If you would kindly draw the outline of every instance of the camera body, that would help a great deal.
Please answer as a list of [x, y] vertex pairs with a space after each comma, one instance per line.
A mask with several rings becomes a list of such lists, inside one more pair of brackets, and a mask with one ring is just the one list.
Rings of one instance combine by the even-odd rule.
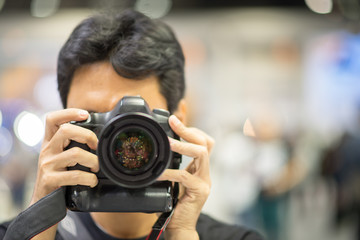
[[[90, 149], [87, 145], [72, 141], [67, 148], [79, 147], [98, 155], [100, 170], [97, 174], [98, 185], [93, 188], [79, 185], [66, 187], [66, 204], [69, 209], [74, 211], [95, 212], [168, 212], [172, 210], [174, 199], [174, 191], [173, 184], [168, 181], [155, 181], [166, 168], [178, 169], [181, 162], [181, 155], [171, 151], [168, 137], [179, 139], [177, 135], [172, 131], [168, 123], [169, 112], [161, 109], [150, 110], [144, 99], [139, 96], [125, 96], [118, 103], [112, 111], [104, 113], [90, 113], [88, 119], [84, 121], [71, 123], [91, 130], [96, 134], [99, 140], [98, 147], [96, 151]], [[76, 165], [68, 170], [77, 170], [90, 171], [90, 169], [80, 165]]]

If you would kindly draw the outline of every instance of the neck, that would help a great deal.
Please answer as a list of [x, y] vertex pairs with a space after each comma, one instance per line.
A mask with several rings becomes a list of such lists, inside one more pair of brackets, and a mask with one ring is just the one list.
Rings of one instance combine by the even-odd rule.
[[112, 213], [94, 212], [90, 215], [96, 223], [110, 235], [117, 238], [140, 238], [148, 235], [151, 231], [153, 224], [156, 222], [157, 218], [156, 214], [136, 213]]

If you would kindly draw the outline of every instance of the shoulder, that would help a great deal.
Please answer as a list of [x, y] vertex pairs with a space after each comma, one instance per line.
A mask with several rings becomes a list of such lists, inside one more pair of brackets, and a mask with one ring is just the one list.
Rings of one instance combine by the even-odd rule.
[[197, 226], [197, 230], [201, 239], [212, 240], [212, 239], [233, 240], [263, 240], [263, 237], [253, 230], [237, 225], [233, 225], [224, 223], [214, 219], [206, 214], [201, 214], [198, 221]]

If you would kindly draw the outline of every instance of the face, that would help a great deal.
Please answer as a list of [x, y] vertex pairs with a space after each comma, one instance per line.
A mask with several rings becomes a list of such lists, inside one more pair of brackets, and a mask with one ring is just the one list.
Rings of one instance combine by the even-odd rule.
[[160, 92], [160, 86], [157, 77], [151, 76], [142, 80], [135, 80], [124, 78], [117, 74], [109, 62], [99, 62], [80, 67], [74, 74], [67, 100], [69, 108], [79, 108], [94, 112], [107, 112], [112, 110], [121, 98], [125, 96], [132, 96], [139, 95], [145, 99], [151, 109], [158, 108], [167, 109], [167, 103], [165, 98]]

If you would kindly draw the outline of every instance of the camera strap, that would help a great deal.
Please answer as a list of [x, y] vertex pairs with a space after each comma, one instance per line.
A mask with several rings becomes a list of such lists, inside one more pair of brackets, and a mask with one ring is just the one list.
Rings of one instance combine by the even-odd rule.
[[147, 240], [158, 240], [170, 221], [175, 209], [176, 205], [178, 201], [179, 189], [179, 185], [176, 181], [174, 184], [173, 195], [173, 207], [171, 211], [162, 213], [158, 219], [153, 226], [151, 232], [146, 239]]
[[65, 188], [61, 187], [56, 190], [48, 195], [44, 197], [34, 204], [19, 214], [10, 224], [3, 239], [4, 240], [28, 240], [56, 224], [63, 219], [66, 215], [65, 192]]

